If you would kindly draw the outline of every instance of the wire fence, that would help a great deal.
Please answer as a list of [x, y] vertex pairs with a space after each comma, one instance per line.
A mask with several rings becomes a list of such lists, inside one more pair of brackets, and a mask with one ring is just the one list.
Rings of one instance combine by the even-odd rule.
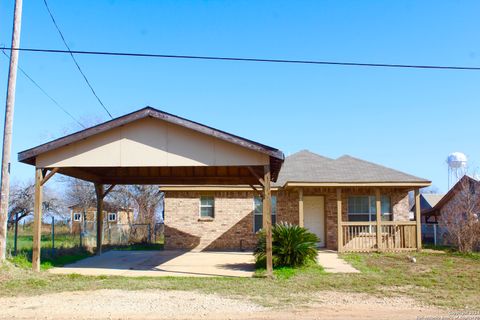
[[[103, 229], [103, 235], [102, 244], [109, 246], [125, 246], [137, 244], [163, 244], [164, 236], [163, 237], [164, 229], [163, 224], [159, 223], [155, 224], [104, 224]], [[81, 239], [81, 246], [90, 247], [96, 247], [97, 231], [96, 222], [85, 222], [82, 223], [80, 235]]]
[[[47, 251], [50, 255], [54, 255], [59, 250], [77, 248], [94, 249], [96, 246], [97, 235], [96, 222], [82, 222], [80, 225], [74, 226], [70, 223], [62, 221], [56, 221], [53, 217], [50, 223], [43, 223], [41, 229], [41, 245], [42, 251]], [[164, 227], [163, 223], [151, 224], [116, 224], [104, 223], [103, 230], [103, 246], [120, 247], [131, 246], [140, 244], [151, 245], [163, 245], [164, 241]], [[16, 255], [20, 252], [28, 252], [32, 250], [33, 244], [33, 223], [24, 223], [13, 227], [9, 230], [7, 240], [7, 251], [12, 255]]]
[[449, 245], [447, 237], [447, 232], [446, 228], [442, 227], [437, 224], [422, 224], [422, 243], [435, 245], [436, 246], [447, 246]]

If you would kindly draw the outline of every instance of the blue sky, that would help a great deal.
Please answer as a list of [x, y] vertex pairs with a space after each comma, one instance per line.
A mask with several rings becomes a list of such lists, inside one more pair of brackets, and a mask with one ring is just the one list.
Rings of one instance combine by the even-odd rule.
[[[443, 192], [447, 187], [446, 155], [454, 151], [466, 152], [474, 169], [480, 165], [480, 153], [478, 133], [480, 118], [480, 72], [368, 68], [244, 63], [78, 56], [78, 60], [104, 102], [116, 117], [148, 105], [280, 148], [288, 155], [304, 148], [332, 158], [348, 154], [430, 179]], [[207, 55], [393, 63], [480, 66], [480, 1], [338, 1], [207, 1], [49, 0], [49, 4], [72, 49]], [[33, 179], [34, 168], [16, 162], [16, 153], [79, 128], [76, 124], [21, 75], [19, 75], [14, 125], [12, 180]], [[106, 114], [91, 94], [68, 56], [21, 52], [20, 65], [57, 100], [74, 115], [86, 123], [108, 119]], [[24, 1], [21, 47], [64, 49], [41, 0]], [[0, 44], [10, 45], [13, 1], [0, 1]], [[0, 55], [0, 104], [4, 106], [8, 61]]]

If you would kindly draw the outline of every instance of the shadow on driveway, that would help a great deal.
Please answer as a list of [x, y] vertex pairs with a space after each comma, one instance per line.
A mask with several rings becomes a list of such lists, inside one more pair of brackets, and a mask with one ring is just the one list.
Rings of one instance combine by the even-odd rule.
[[112, 250], [99, 256], [91, 257], [66, 266], [62, 268], [57, 268], [51, 269], [51, 272], [57, 274], [77, 274], [93, 276], [105, 275], [118, 276], [143, 277], [185, 276], [206, 277], [220, 276], [223, 277], [252, 277], [254, 273], [254, 259], [252, 253], [248, 252], [214, 252], [172, 251], [168, 250], [164, 251], [118, 251]]

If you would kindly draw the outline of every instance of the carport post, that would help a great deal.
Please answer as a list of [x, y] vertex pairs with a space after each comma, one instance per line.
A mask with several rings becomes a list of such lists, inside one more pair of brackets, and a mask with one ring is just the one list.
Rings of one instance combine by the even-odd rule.
[[96, 254], [101, 256], [102, 252], [103, 229], [103, 206], [104, 192], [104, 188], [103, 184], [101, 184], [95, 183], [95, 187], [97, 202], [97, 229], [96, 250]]
[[41, 168], [35, 168], [35, 187], [34, 210], [34, 222], [33, 237], [32, 260], [32, 267], [33, 271], [38, 272], [40, 271], [40, 265], [41, 243], [41, 236], [42, 214], [42, 188], [43, 172]]
[[271, 173], [269, 165], [264, 165], [264, 186], [263, 209], [263, 226], [265, 230], [266, 238], [266, 265], [267, 277], [273, 277], [273, 262], [272, 245], [272, 241], [271, 208]]

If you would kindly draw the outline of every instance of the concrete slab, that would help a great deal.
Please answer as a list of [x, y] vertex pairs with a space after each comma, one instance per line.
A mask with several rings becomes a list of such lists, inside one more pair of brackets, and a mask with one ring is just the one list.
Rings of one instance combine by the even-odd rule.
[[324, 267], [324, 268], [327, 273], [358, 273], [360, 272], [344, 260], [340, 258], [337, 252], [328, 250], [320, 250], [318, 253], [317, 260], [320, 265]]
[[183, 276], [192, 277], [212, 277], [216, 276], [227, 277], [252, 277], [254, 273], [254, 258], [251, 252], [196, 252], [174, 251], [118, 251], [112, 250], [101, 255], [85, 259], [61, 268], [54, 268], [49, 271], [55, 274], [78, 274], [92, 276], [106, 275], [111, 276], [146, 277]]

